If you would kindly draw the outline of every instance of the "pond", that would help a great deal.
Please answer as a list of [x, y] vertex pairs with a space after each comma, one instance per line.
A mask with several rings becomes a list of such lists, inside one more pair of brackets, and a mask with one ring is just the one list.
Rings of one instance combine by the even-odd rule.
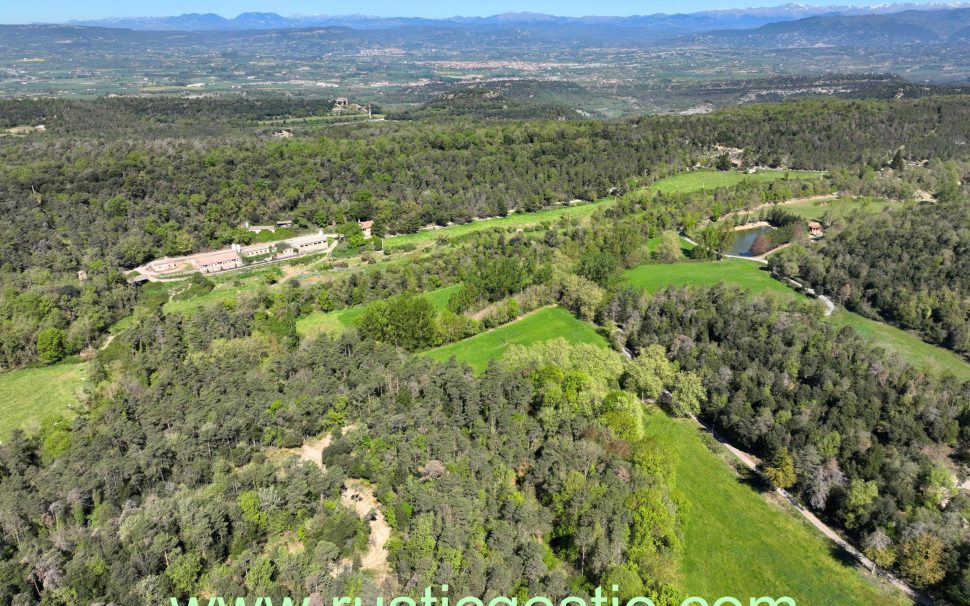
[[772, 227], [763, 226], [734, 232], [735, 237], [726, 254], [740, 256], [753, 256], [751, 253], [751, 247], [755, 240], [759, 235], [766, 234], [772, 231]]

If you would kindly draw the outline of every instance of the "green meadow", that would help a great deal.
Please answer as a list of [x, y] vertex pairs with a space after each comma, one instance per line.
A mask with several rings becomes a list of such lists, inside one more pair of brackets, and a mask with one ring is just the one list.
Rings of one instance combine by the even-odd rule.
[[827, 216], [833, 219], [844, 219], [856, 213], [873, 214], [889, 209], [899, 208], [903, 206], [903, 203], [880, 198], [856, 197], [846, 197], [827, 200], [803, 200], [793, 203], [787, 203], [778, 205], [786, 211], [799, 216], [807, 221], [812, 220], [820, 220]]
[[[911, 604], [901, 596], [878, 587], [855, 567], [846, 565], [832, 555], [833, 544], [800, 517], [786, 510], [771, 496], [759, 492], [744, 482], [727, 462], [711, 452], [702, 440], [699, 428], [685, 421], [673, 419], [662, 414], [652, 414], [646, 418], [646, 433], [661, 440], [677, 462], [675, 488], [686, 497], [689, 506], [682, 512], [685, 527], [680, 586], [687, 595], [704, 597], [711, 602], [719, 596], [790, 596], [799, 604], [814, 605], [866, 606]], [[718, 446], [722, 457], [731, 456]]]
[[715, 189], [721, 187], [732, 187], [745, 181], [768, 182], [789, 178], [798, 179], [816, 178], [820, 177], [825, 173], [813, 171], [781, 170], [775, 171], [760, 171], [749, 174], [745, 172], [733, 171], [696, 170], [677, 174], [660, 180], [649, 186], [650, 190], [666, 193], [686, 193], [703, 190]]
[[593, 325], [578, 319], [566, 310], [558, 307], [550, 307], [541, 309], [510, 323], [478, 335], [425, 352], [427, 356], [439, 361], [446, 361], [453, 357], [460, 363], [468, 364], [477, 372], [485, 371], [490, 361], [501, 357], [511, 344], [527, 345], [562, 338], [571, 343], [589, 343], [608, 347], [606, 339], [599, 334]]
[[513, 213], [506, 216], [478, 220], [463, 224], [452, 225], [438, 229], [424, 230], [411, 234], [406, 234], [384, 238], [384, 248], [389, 251], [408, 245], [420, 245], [435, 241], [438, 237], [452, 237], [494, 228], [524, 228], [546, 223], [553, 223], [564, 217], [571, 218], [582, 218], [591, 215], [595, 210], [607, 207], [615, 201], [611, 198], [588, 203], [584, 203], [542, 210], [534, 213]]
[[[667, 264], [644, 264], [624, 272], [624, 282], [629, 285], [652, 293], [669, 286], [711, 286], [724, 282], [736, 284], [756, 294], [772, 293], [787, 299], [805, 301], [810, 300], [769, 275], [759, 263], [741, 259], [725, 259], [720, 261], [690, 262]], [[927, 372], [950, 372], [961, 379], [970, 381], [970, 364], [950, 351], [925, 342], [915, 335], [885, 323], [869, 319], [839, 308], [829, 319], [836, 326], [851, 326], [874, 345], [879, 345], [914, 367]]]
[[[647, 416], [646, 433], [663, 441], [678, 463], [675, 487], [689, 502], [684, 515], [685, 547], [681, 562], [681, 579], [679, 585], [686, 594], [714, 599], [721, 596], [791, 596], [800, 604], [823, 604], [893, 606], [909, 604], [906, 600], [879, 587], [862, 575], [856, 567], [846, 565], [832, 555], [832, 544], [800, 518], [742, 481], [731, 466], [709, 450], [693, 425], [661, 414]], [[606, 343], [591, 325], [579, 320], [561, 308], [545, 308], [508, 325], [425, 353], [440, 362], [454, 357], [479, 372], [485, 369], [489, 361], [500, 358], [511, 343], [527, 344], [563, 337], [572, 342]]]
[[75, 393], [84, 383], [87, 364], [79, 362], [64, 362], [54, 365], [19, 369], [0, 374], [0, 440], [4, 439], [13, 429], [37, 425], [45, 419], [67, 412], [68, 407], [75, 399]]
[[947, 372], [964, 381], [970, 381], [970, 363], [951, 351], [928, 343], [913, 334], [886, 323], [872, 320], [841, 308], [829, 318], [835, 326], [850, 326], [863, 336], [870, 344], [879, 346], [915, 367], [927, 372], [943, 374]]
[[[310, 314], [297, 319], [296, 326], [298, 334], [302, 337], [312, 337], [324, 333], [332, 337], [337, 336], [346, 329], [352, 326], [357, 319], [366, 311], [368, 305], [359, 305], [353, 307], [327, 312], [319, 312]], [[449, 298], [460, 289], [461, 285], [457, 284], [451, 286], [440, 288], [423, 294], [432, 304], [439, 311], [446, 308]]]
[[756, 293], [772, 292], [786, 298], [794, 299], [802, 296], [772, 277], [768, 272], [761, 269], [761, 265], [751, 261], [733, 258], [716, 261], [646, 264], [638, 266], [624, 272], [623, 280], [627, 285], [651, 292], [655, 292], [669, 286], [712, 286], [722, 282], [735, 283]]

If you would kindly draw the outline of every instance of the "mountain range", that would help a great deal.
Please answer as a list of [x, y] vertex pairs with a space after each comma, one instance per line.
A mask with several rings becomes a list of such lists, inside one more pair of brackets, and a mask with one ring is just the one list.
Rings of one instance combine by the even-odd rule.
[[608, 26], [662, 32], [671, 35], [726, 29], [750, 29], [773, 23], [792, 21], [821, 16], [871, 16], [913, 11], [930, 11], [970, 6], [966, 4], [914, 4], [910, 3], [867, 6], [817, 6], [790, 4], [774, 7], [702, 11], [688, 14], [656, 14], [621, 17], [606, 16], [567, 17], [525, 12], [507, 13], [485, 17], [457, 17], [437, 19], [349, 15], [283, 16], [270, 12], [245, 12], [231, 19], [212, 13], [194, 13], [162, 17], [122, 17], [69, 22], [74, 25], [157, 31], [229, 31], [274, 30], [337, 26], [363, 30], [375, 30], [419, 26], [462, 28], [485, 28], [547, 25], [552, 26]]

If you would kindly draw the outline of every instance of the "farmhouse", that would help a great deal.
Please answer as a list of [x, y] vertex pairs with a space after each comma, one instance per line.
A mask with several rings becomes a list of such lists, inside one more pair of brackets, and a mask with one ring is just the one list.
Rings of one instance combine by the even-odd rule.
[[358, 222], [363, 233], [364, 237], [370, 238], [372, 234], [373, 220], [369, 220], [367, 221], [360, 221]]
[[824, 231], [822, 226], [819, 222], [813, 221], [809, 223], [809, 233], [812, 238], [819, 238], [824, 235]]
[[223, 250], [207, 254], [199, 255], [193, 258], [193, 261], [201, 273], [212, 273], [237, 268], [242, 266], [242, 261], [236, 250]]

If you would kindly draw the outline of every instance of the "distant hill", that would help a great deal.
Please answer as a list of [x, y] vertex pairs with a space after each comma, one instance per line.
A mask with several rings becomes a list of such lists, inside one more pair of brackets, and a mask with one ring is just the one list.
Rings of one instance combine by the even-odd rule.
[[894, 14], [818, 16], [787, 22], [767, 24], [752, 30], [724, 30], [701, 33], [683, 37], [677, 40], [681, 45], [704, 46], [782, 48], [815, 47], [881, 47], [905, 44], [927, 44], [956, 43], [970, 39], [970, 7], [945, 10], [910, 10]]

